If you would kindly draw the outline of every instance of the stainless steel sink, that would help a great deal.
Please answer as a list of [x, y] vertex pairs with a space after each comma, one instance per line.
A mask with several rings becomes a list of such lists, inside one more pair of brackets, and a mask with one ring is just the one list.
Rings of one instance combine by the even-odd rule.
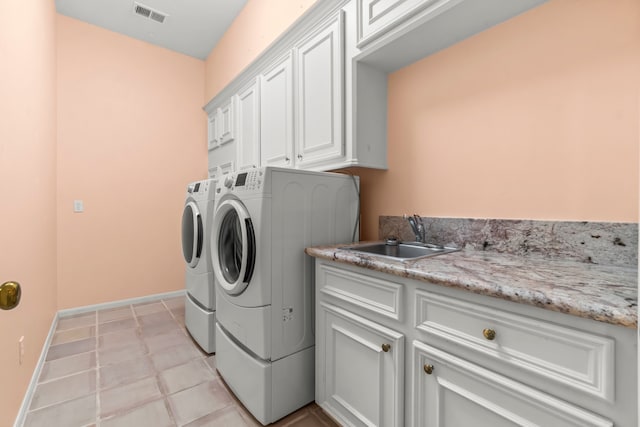
[[427, 244], [416, 242], [402, 242], [392, 241], [388, 243], [383, 242], [379, 243], [367, 243], [349, 246], [340, 249], [351, 251], [377, 255], [403, 261], [408, 260], [439, 255], [459, 251], [460, 249]]

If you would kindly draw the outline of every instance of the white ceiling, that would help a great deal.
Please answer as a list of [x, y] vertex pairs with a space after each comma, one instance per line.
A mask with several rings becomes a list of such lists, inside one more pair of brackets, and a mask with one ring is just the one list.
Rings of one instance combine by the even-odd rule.
[[[56, 0], [56, 8], [59, 13], [94, 25], [200, 59], [205, 59], [246, 3], [248, 0]], [[134, 2], [167, 16], [163, 24], [134, 13]]]

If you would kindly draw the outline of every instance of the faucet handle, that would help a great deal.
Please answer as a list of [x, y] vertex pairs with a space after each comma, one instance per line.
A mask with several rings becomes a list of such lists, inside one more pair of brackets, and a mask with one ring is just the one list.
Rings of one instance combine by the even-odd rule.
[[422, 218], [418, 215], [414, 213], [413, 218], [413, 219], [416, 225], [416, 230], [415, 228], [416, 234], [416, 240], [420, 241], [421, 243], [425, 243], [426, 236], [426, 232]]
[[417, 225], [413, 216], [411, 216], [404, 214], [402, 217], [408, 221], [413, 231], [417, 241], [419, 240], [420, 236]]

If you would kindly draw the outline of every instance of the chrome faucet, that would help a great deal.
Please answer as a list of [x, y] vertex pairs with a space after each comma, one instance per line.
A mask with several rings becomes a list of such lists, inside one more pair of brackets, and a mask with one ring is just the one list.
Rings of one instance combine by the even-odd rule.
[[425, 228], [422, 219], [419, 215], [415, 214], [411, 216], [404, 214], [404, 219], [407, 219], [414, 233], [416, 242], [422, 243], [426, 243], [425, 240]]

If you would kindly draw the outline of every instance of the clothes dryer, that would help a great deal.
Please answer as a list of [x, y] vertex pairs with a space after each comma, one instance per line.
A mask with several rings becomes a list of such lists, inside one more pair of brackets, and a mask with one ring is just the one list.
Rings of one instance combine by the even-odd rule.
[[210, 236], [213, 221], [216, 181], [209, 179], [188, 184], [182, 219], [182, 243], [183, 255], [186, 263], [185, 282], [186, 291], [185, 310], [185, 325], [190, 334], [203, 350], [209, 353], [215, 352], [215, 281], [212, 268], [210, 248], [211, 241]]
[[235, 394], [260, 422], [269, 424], [314, 400], [314, 365], [313, 260], [303, 252], [309, 246], [352, 242], [357, 237], [358, 227], [359, 179], [348, 175], [267, 167], [229, 175], [217, 190], [211, 249], [217, 293], [216, 360], [217, 369]]

